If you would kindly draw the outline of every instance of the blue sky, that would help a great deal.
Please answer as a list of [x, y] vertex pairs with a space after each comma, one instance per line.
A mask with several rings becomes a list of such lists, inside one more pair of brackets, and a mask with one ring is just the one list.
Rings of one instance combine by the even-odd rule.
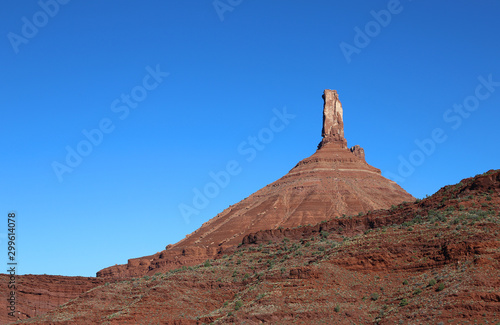
[[[17, 244], [20, 274], [93, 275], [102, 268], [162, 250], [168, 244], [177, 242], [216, 214], [287, 173], [298, 161], [313, 154], [321, 137], [323, 89], [337, 89], [344, 108], [345, 133], [349, 147], [359, 143], [365, 150], [367, 162], [382, 170], [383, 175], [394, 179], [416, 198], [431, 194], [443, 186], [499, 166], [500, 50], [499, 1], [343, 1], [247, 1], [231, 0], [209, 1], [45, 1], [8, 2], [0, 14], [1, 53], [1, 110], [0, 211], [18, 213]], [[210, 198], [194, 206], [195, 193], [213, 182], [210, 172], [221, 176], [230, 163], [231, 175], [220, 178], [218, 188], [211, 187]], [[0, 232], [1, 246], [6, 247], [6, 221]], [[262, 141], [252, 149], [250, 136]], [[193, 208], [183, 216], [180, 206]]]

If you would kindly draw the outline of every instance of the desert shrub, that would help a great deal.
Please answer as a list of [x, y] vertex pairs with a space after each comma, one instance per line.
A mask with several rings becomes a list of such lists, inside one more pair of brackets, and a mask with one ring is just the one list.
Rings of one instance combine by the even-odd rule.
[[418, 215], [417, 215], [412, 219], [412, 223], [415, 224], [419, 224], [423, 223], [423, 219], [422, 216]]
[[441, 291], [444, 290], [445, 286], [444, 283], [440, 283], [437, 289], [437, 291]]
[[400, 303], [399, 305], [402, 306], [404, 306], [408, 305], [408, 300], [407, 302], [406, 298], [403, 298]]
[[441, 212], [437, 214], [436, 217], [437, 221], [444, 222], [447, 220], [445, 216], [444, 216]]
[[454, 206], [451, 206], [447, 207], [445, 211], [450, 212], [451, 212], [455, 211], [456, 207]]
[[338, 313], [340, 311], [340, 307], [341, 306], [337, 305], [334, 307], [334, 311]]
[[243, 302], [239, 300], [235, 302], [234, 308], [236, 311], [240, 309], [243, 305]]
[[370, 299], [374, 301], [375, 301], [379, 299], [379, 294], [375, 293], [373, 293], [370, 295]]
[[431, 279], [428, 284], [429, 287], [434, 286], [436, 284], [436, 280], [435, 279]]

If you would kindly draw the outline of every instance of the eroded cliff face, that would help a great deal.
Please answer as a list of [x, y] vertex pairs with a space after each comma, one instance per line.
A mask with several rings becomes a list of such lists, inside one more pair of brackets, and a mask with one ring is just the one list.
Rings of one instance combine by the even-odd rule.
[[[7, 324], [19, 319], [27, 319], [42, 315], [55, 308], [79, 296], [83, 293], [97, 286], [104, 284], [108, 280], [88, 277], [77, 277], [46, 275], [23, 275], [16, 277], [16, 314], [14, 317], [8, 316], [6, 306], [0, 314], [0, 324]], [[0, 287], [5, 290], [0, 290], [0, 296], [7, 307], [9, 274], [0, 274]]]
[[351, 215], [370, 210], [383, 209], [402, 202], [415, 199], [395, 183], [381, 176], [380, 170], [366, 163], [364, 150], [358, 145], [349, 149], [344, 134], [343, 108], [336, 90], [325, 90], [324, 96], [322, 140], [314, 154], [298, 163], [289, 173], [243, 200], [225, 210], [204, 224], [197, 230], [179, 242], [154, 255], [129, 260], [128, 264], [109, 267], [96, 273], [100, 277], [119, 277], [136, 276], [164, 271], [186, 265], [195, 265], [200, 263], [240, 244], [244, 236], [264, 229], [289, 228], [301, 225], [312, 224], [344, 215]]

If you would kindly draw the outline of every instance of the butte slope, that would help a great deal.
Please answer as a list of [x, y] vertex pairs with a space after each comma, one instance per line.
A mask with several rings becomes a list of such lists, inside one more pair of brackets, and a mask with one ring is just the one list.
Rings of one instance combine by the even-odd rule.
[[97, 277], [124, 277], [150, 274], [176, 268], [183, 265], [195, 265], [241, 243], [243, 236], [265, 229], [287, 228], [316, 223], [326, 219], [386, 208], [404, 201], [414, 201], [413, 197], [395, 183], [381, 176], [380, 170], [366, 163], [363, 149], [357, 145], [349, 149], [344, 134], [342, 106], [336, 90], [325, 90], [323, 97], [324, 101], [322, 140], [314, 154], [300, 162], [285, 176], [225, 210], [204, 224], [198, 229], [176, 244], [167, 246], [166, 250], [153, 255], [129, 260], [128, 264], [109, 267], [98, 272]]
[[372, 211], [367, 214], [336, 218], [310, 226], [287, 229], [266, 230], [246, 236], [238, 250], [206, 263], [191, 267], [184, 267], [151, 276], [112, 280], [85, 293], [43, 316], [24, 321], [23, 324], [260, 324], [463, 324], [500, 324], [500, 170], [493, 170], [486, 173], [443, 188], [430, 197], [383, 210]]

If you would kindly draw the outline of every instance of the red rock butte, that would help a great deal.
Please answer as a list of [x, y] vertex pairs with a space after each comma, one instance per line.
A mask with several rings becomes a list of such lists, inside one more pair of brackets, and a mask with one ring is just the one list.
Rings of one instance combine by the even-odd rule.
[[413, 197], [394, 182], [383, 177], [380, 170], [366, 163], [364, 150], [359, 146], [347, 147], [347, 142], [344, 136], [343, 109], [336, 90], [325, 90], [323, 96], [324, 101], [322, 139], [316, 152], [311, 156], [301, 161], [283, 177], [223, 211], [182, 240], [153, 255], [128, 260], [128, 264], [111, 266], [98, 272], [97, 277], [122, 277], [137, 276], [170, 270], [184, 265], [188, 266], [198, 264], [240, 244], [246, 235], [262, 230], [275, 229], [280, 227], [289, 228], [316, 223], [344, 215], [352, 215], [371, 210], [385, 209], [405, 201], [414, 201]]

